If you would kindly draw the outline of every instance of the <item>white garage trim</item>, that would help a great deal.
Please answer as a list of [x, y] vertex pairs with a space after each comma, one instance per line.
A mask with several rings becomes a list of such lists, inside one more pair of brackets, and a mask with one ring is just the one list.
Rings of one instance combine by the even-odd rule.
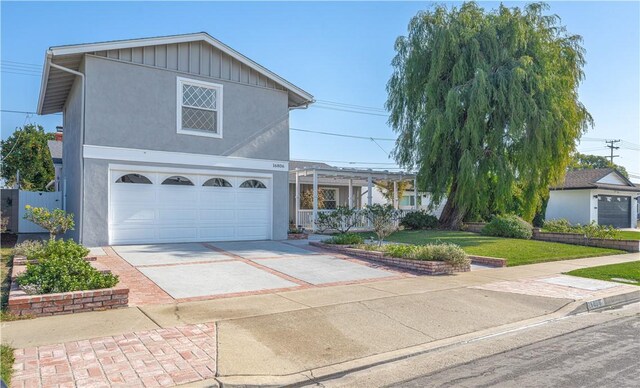
[[[110, 164], [108, 176], [108, 218], [109, 244], [123, 244], [207, 241], [256, 240], [273, 238], [273, 174], [196, 169]], [[128, 183], [114, 183], [121, 175], [140, 173], [150, 180], [152, 184]], [[181, 175], [193, 182], [193, 186], [162, 185], [163, 180], [172, 175]], [[226, 188], [203, 186], [203, 183], [214, 177], [223, 177], [232, 183], [232, 187]], [[247, 179], [257, 179], [265, 184], [266, 189], [243, 188], [239, 186]]]
[[177, 152], [160, 151], [89, 145], [83, 145], [83, 157], [90, 159], [114, 160], [128, 162], [142, 162], [184, 165], [204, 166], [210, 168], [225, 168], [252, 169], [274, 171], [288, 171], [288, 161], [258, 159], [211, 155]]

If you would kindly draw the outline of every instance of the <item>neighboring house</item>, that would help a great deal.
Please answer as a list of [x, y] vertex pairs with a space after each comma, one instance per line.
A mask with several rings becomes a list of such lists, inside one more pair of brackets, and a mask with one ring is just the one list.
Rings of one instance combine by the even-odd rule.
[[53, 187], [54, 191], [62, 191], [62, 185], [61, 181], [62, 177], [63, 161], [63, 148], [62, 133], [60, 129], [57, 130], [55, 140], [48, 140], [48, 148], [50, 152], [55, 172], [54, 180], [48, 184]]
[[[410, 173], [382, 171], [368, 169], [346, 168], [336, 167], [323, 163], [299, 161], [291, 161], [289, 165], [290, 170], [289, 181], [289, 204], [290, 224], [314, 230], [314, 213], [329, 212], [340, 206], [345, 206], [358, 209], [362, 208], [369, 204], [373, 204], [377, 189], [375, 185], [375, 181], [411, 181], [415, 180], [415, 175]], [[316, 192], [317, 208], [313, 209], [313, 198]], [[317, 191], [313, 189], [315, 180]], [[364, 222], [357, 227], [365, 227]]]
[[[399, 200], [398, 208], [401, 210], [413, 210], [417, 208], [417, 210], [424, 210], [433, 215], [439, 218], [446, 203], [446, 199], [443, 199], [435, 208], [430, 210], [429, 206], [431, 203], [431, 194], [428, 192], [417, 192], [417, 207], [416, 205], [415, 194], [412, 187], [404, 192]], [[374, 203], [384, 204], [391, 203], [381, 192], [381, 188], [376, 187], [374, 194]]]
[[562, 184], [551, 188], [545, 218], [549, 220], [554, 219], [566, 219], [573, 224], [587, 224], [595, 222], [601, 225], [611, 225], [617, 228], [635, 228], [637, 223], [638, 209], [637, 201], [640, 194], [640, 189], [616, 170], [611, 168], [589, 169], [568, 171]]
[[67, 211], [76, 215], [76, 228], [69, 236], [89, 246], [112, 244], [270, 239], [286, 239], [289, 218], [288, 185], [289, 137], [289, 110], [308, 106], [313, 100], [313, 96], [205, 33], [53, 47], [46, 52], [38, 109], [38, 114], [63, 113], [64, 129], [62, 183]]

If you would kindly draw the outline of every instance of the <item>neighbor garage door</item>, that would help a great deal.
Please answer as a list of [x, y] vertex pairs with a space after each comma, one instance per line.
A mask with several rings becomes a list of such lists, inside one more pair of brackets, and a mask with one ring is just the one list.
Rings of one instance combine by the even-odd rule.
[[631, 207], [630, 197], [626, 196], [622, 196], [600, 195], [598, 199], [598, 224], [603, 225], [611, 225], [618, 228], [626, 228], [630, 227]]
[[112, 170], [110, 176], [109, 223], [110, 244], [119, 244], [206, 241], [262, 240], [271, 238], [271, 205], [272, 179], [263, 177], [234, 176], [211, 173], [207, 174], [189, 174], [174, 172], [153, 172], [130, 170]]

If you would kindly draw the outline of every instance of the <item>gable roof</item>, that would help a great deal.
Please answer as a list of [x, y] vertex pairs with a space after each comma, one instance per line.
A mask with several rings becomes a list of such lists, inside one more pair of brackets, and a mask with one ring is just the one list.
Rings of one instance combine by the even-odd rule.
[[74, 75], [51, 66], [51, 62], [78, 72], [83, 55], [103, 51], [138, 48], [153, 46], [197, 42], [205, 42], [266, 78], [281, 86], [289, 94], [289, 107], [300, 107], [315, 101], [312, 95], [209, 35], [206, 31], [188, 34], [102, 42], [51, 47], [46, 51], [37, 111], [38, 114], [47, 114], [61, 112], [66, 99], [75, 79]]
[[52, 140], [48, 140], [47, 143], [50, 153], [54, 163], [62, 163], [62, 158], [63, 152], [62, 141]]
[[[613, 168], [602, 168], [598, 169], [591, 169], [569, 170], [566, 174], [563, 183], [550, 188], [552, 190], [583, 189], [595, 189], [595, 188], [616, 190], [621, 191], [638, 191], [638, 188], [619, 172]], [[607, 183], [601, 183], [597, 181], [612, 173], [617, 174], [625, 183], [625, 185], [619, 185]]]

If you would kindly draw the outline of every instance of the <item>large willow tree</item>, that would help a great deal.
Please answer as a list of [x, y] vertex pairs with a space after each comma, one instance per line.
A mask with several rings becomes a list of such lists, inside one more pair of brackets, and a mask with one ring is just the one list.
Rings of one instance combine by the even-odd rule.
[[592, 118], [578, 99], [578, 86], [583, 78], [584, 52], [579, 35], [570, 35], [560, 23], [559, 17], [546, 15], [547, 5], [543, 3], [530, 4], [522, 9], [502, 6], [496, 11], [487, 12], [475, 3], [465, 3], [459, 8], [436, 7], [431, 11], [420, 12], [410, 21], [408, 35], [398, 38], [395, 45], [396, 55], [392, 62], [394, 72], [387, 85], [388, 95], [387, 108], [390, 112], [389, 123], [399, 135], [394, 152], [397, 162], [407, 168], [417, 168], [419, 189], [430, 191], [436, 202], [447, 199], [440, 221], [443, 226], [457, 229], [467, 214], [476, 214], [490, 206], [498, 212], [508, 209], [515, 187], [523, 200], [522, 216], [531, 221], [545, 191], [564, 175], [577, 139], [592, 123]]

